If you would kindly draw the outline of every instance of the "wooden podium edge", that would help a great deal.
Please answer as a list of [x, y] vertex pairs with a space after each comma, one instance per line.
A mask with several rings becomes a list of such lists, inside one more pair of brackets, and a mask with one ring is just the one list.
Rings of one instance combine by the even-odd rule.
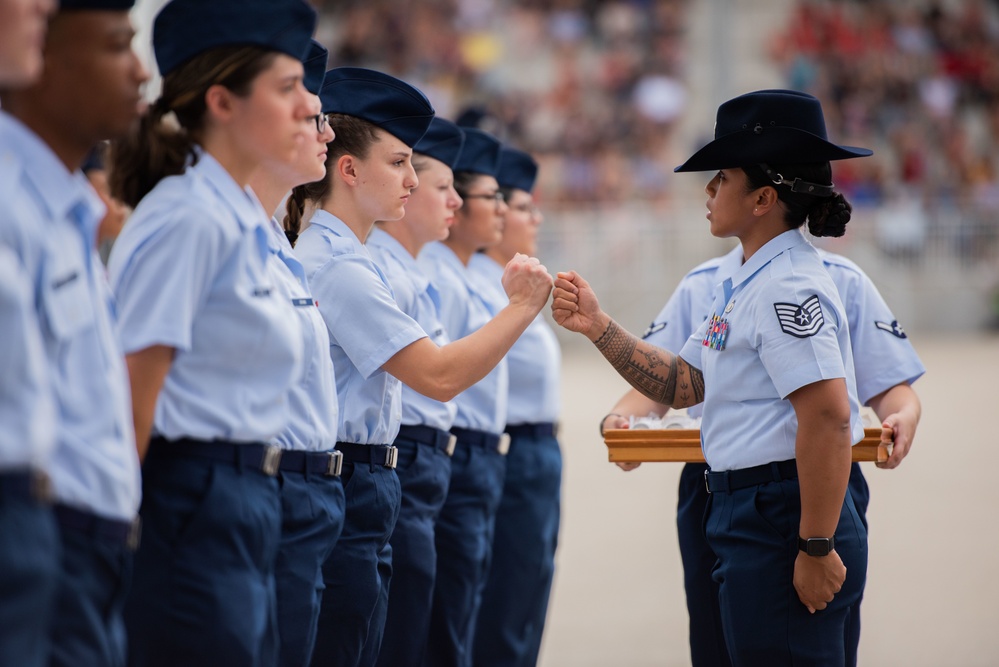
[[[609, 462], [705, 462], [700, 444], [700, 431], [696, 429], [607, 429], [604, 434], [604, 441], [608, 449]], [[887, 446], [881, 442], [882, 428], [865, 428], [865, 438], [852, 448], [853, 462], [887, 461], [890, 452]]]

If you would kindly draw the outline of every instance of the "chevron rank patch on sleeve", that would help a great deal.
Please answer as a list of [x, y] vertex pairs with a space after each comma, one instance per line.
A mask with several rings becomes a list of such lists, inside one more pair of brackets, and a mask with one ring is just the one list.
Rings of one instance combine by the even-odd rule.
[[781, 329], [786, 334], [800, 338], [806, 338], [814, 335], [823, 327], [824, 319], [819, 300], [817, 295], [813, 295], [800, 305], [792, 303], [773, 303]]

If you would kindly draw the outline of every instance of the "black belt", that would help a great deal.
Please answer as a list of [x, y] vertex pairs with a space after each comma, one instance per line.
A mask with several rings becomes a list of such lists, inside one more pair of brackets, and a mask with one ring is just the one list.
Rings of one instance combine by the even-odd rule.
[[19, 502], [30, 501], [47, 504], [52, 500], [50, 480], [44, 472], [28, 469], [22, 470], [0, 473], [0, 501], [15, 501]]
[[279, 467], [281, 471], [290, 472], [317, 474], [333, 477], [340, 477], [342, 468], [343, 453], [339, 451], [319, 452], [292, 450], [283, 450], [281, 456]]
[[558, 431], [558, 425], [551, 422], [544, 422], [540, 423], [525, 423], [505, 426], [505, 432], [514, 438], [540, 438], [557, 437]]
[[457, 436], [458, 443], [482, 448], [488, 451], [496, 451], [502, 455], [506, 455], [509, 449], [510, 436], [505, 433], [501, 435], [489, 432], [482, 431], [457, 427], [451, 427], [451, 433]]
[[89, 512], [60, 504], [56, 504], [53, 509], [56, 520], [64, 530], [71, 531], [89, 538], [106, 540], [125, 545], [134, 550], [138, 546], [140, 531], [140, 523], [138, 517], [133, 521], [129, 521], [106, 519]]
[[796, 460], [792, 459], [769, 463], [748, 468], [719, 472], [705, 471], [705, 484], [709, 493], [734, 491], [774, 481], [780, 481], [797, 478]]
[[450, 456], [453, 454], [457, 437], [453, 434], [447, 431], [423, 425], [401, 425], [399, 431], [398, 437], [413, 441], [418, 443], [431, 445], [435, 447]]
[[371, 463], [394, 469], [397, 463], [398, 451], [396, 447], [388, 445], [373, 445], [343, 442], [336, 442], [336, 449], [342, 452], [345, 460], [354, 463]]
[[282, 451], [279, 447], [260, 443], [237, 443], [217, 440], [206, 441], [189, 438], [170, 440], [160, 437], [154, 437], [150, 443], [149, 455], [204, 459], [234, 465], [238, 470], [251, 469], [258, 470], [269, 476], [275, 476], [279, 469]]

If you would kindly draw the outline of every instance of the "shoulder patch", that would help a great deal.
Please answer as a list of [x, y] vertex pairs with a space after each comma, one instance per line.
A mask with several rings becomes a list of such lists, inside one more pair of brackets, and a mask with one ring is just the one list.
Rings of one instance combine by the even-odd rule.
[[876, 328], [887, 332], [901, 339], [906, 339], [907, 336], [903, 329], [899, 324], [897, 320], [893, 320], [890, 324], [879, 321], [874, 322]]
[[652, 322], [643, 334], [641, 339], [645, 339], [654, 334], [662, 330], [667, 326], [667, 322]]
[[824, 318], [817, 294], [813, 295], [800, 305], [792, 303], [774, 303], [776, 314], [782, 331], [786, 334], [800, 338], [806, 338], [815, 335], [822, 327], [824, 323]]

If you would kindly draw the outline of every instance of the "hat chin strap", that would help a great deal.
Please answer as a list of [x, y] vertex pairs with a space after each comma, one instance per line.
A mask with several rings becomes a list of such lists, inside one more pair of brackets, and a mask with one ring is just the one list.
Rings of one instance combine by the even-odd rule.
[[784, 185], [789, 186], [792, 192], [803, 193], [821, 197], [829, 197], [834, 195], [834, 184], [824, 185], [809, 182], [805, 181], [800, 178], [795, 178], [793, 181], [785, 179], [781, 174], [774, 171], [770, 166], [765, 163], [759, 163], [760, 167], [771, 181], [776, 185]]

